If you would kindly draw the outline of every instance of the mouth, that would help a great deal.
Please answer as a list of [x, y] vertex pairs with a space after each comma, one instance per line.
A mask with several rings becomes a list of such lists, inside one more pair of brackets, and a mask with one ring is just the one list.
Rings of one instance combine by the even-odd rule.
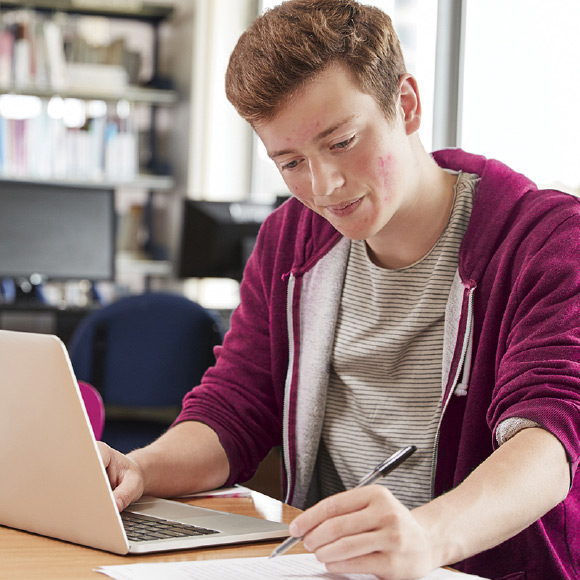
[[329, 212], [335, 215], [340, 217], [344, 217], [349, 215], [353, 213], [358, 207], [362, 201], [362, 197], [356, 199], [343, 202], [335, 205], [328, 206], [324, 209]]

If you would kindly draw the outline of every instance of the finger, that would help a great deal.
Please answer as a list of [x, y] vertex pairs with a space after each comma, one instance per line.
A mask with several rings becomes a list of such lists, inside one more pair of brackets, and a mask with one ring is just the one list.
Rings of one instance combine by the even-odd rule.
[[109, 480], [113, 493], [113, 497], [119, 511], [123, 510], [132, 502], [140, 496], [141, 492], [141, 480], [140, 476], [135, 470], [131, 469], [132, 465], [129, 459], [116, 451], [103, 442], [97, 442]]
[[[396, 540], [399, 534], [400, 522], [396, 512], [383, 504], [377, 505], [373, 503], [364, 509], [327, 520], [308, 533], [304, 539], [304, 546], [311, 551], [316, 551], [325, 546], [332, 545], [335, 550], [337, 549], [340, 557], [340, 550], [348, 547], [342, 543], [338, 546], [337, 542], [342, 539], [351, 538], [370, 532], [375, 532], [375, 536], [380, 531], [382, 536], [391, 540]], [[373, 545], [371, 550], [380, 549], [380, 544]]]
[[390, 533], [383, 530], [374, 530], [341, 537], [335, 541], [326, 544], [315, 550], [316, 558], [324, 563], [338, 562], [362, 557], [371, 554], [381, 552], [386, 555], [396, 552], [395, 547], [397, 544], [396, 539], [392, 543], [389, 538]]
[[105, 469], [107, 469], [111, 461], [112, 453], [112, 449], [106, 444], [100, 441], [97, 441], [97, 447], [101, 456]]
[[113, 496], [119, 512], [123, 511], [127, 507], [140, 496], [139, 490], [140, 482], [139, 476], [134, 472], [127, 470], [124, 473], [118, 485], [113, 489]]
[[392, 558], [376, 552], [358, 557], [346, 559], [340, 561], [325, 563], [326, 569], [333, 574], [375, 574], [380, 573], [380, 577], [384, 579], [398, 579], [404, 577], [408, 578], [410, 576], [404, 576], [400, 575], [401, 571], [397, 563], [396, 558]]
[[[373, 510], [365, 521], [372, 522], [376, 520], [378, 514], [387, 514], [397, 510], [401, 505], [385, 486], [373, 485], [367, 487], [354, 489], [326, 498], [302, 514], [294, 520], [297, 534], [291, 529], [291, 535], [306, 536], [321, 526], [326, 526], [330, 522], [339, 527], [343, 525], [339, 519], [335, 523], [335, 519], [358, 513], [370, 507]], [[367, 525], [364, 529], [369, 529]]]
[[299, 537], [304, 536], [321, 524], [333, 518], [364, 509], [368, 504], [374, 492], [373, 488], [379, 486], [369, 486], [364, 488], [355, 489], [339, 493], [324, 499], [295, 518], [290, 526], [290, 531], [291, 535]]

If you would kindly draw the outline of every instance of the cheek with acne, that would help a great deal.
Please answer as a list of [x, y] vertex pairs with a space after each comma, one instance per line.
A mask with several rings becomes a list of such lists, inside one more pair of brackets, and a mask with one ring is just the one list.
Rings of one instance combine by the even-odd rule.
[[384, 189], [384, 193], [383, 198], [386, 200], [390, 199], [391, 196], [390, 191], [390, 187], [392, 183], [393, 179], [394, 169], [394, 162], [391, 155], [388, 155], [379, 157], [378, 162], [378, 174], [379, 180], [381, 184]]

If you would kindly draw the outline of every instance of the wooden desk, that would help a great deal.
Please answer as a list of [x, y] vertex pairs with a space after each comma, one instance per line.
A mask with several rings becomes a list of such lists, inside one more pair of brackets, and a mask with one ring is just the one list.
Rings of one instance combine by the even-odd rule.
[[[121, 556], [11, 529], [0, 526], [0, 580], [80, 580], [87, 579], [98, 580], [106, 577], [92, 570], [103, 565], [115, 565], [144, 562], [165, 561], [200, 560], [224, 558], [267, 556], [281, 540], [272, 540], [261, 542], [142, 555]], [[251, 497], [233, 498], [206, 498], [186, 501], [190, 503], [204, 507], [243, 514], [288, 523], [299, 513], [298, 509], [291, 507], [257, 492], [252, 492]], [[300, 543], [288, 553], [300, 553], [305, 551]]]

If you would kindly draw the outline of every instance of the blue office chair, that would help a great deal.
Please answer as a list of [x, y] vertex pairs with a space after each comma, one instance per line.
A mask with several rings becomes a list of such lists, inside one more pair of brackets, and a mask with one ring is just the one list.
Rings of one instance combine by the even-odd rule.
[[164, 432], [178, 413], [183, 396], [199, 382], [205, 370], [215, 362], [213, 350], [222, 340], [223, 332], [218, 321], [208, 310], [181, 295], [153, 292], [123, 298], [86, 316], [75, 330], [68, 346], [71, 361], [77, 378], [95, 386], [102, 396], [106, 410], [106, 421], [101, 440], [124, 453], [147, 444]]

